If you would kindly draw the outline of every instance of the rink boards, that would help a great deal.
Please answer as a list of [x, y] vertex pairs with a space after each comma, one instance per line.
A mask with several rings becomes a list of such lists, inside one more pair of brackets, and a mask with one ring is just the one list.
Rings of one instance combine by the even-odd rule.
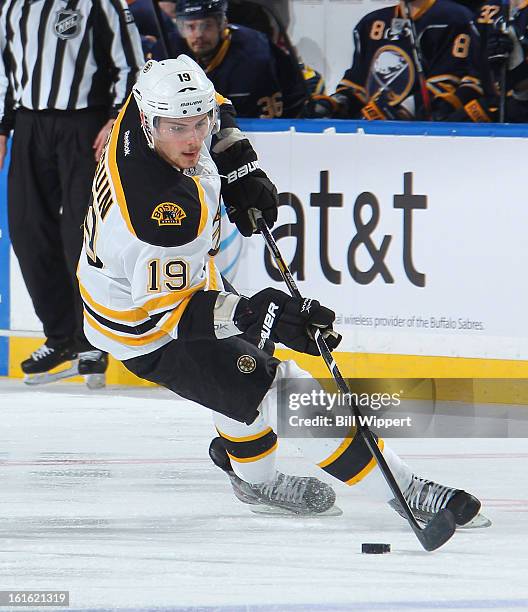
[[[528, 295], [524, 278], [528, 251], [525, 236], [528, 219], [523, 174], [517, 170], [526, 152], [528, 129], [514, 126], [481, 126], [275, 120], [241, 122], [258, 150], [261, 163], [280, 189], [281, 207], [274, 235], [296, 275], [301, 293], [320, 299], [336, 310], [339, 331], [345, 336], [337, 358], [346, 376], [528, 378], [528, 333], [524, 314]], [[11, 335], [0, 337], [0, 375], [20, 376], [18, 363], [40, 344], [39, 326], [7, 240], [5, 206], [0, 206], [0, 328]], [[260, 238], [243, 239], [226, 220], [218, 266], [242, 293], [250, 294], [265, 286], [283, 287], [272, 266]], [[109, 374], [109, 382], [133, 384], [139, 382], [115, 363]], [[319, 360], [299, 357], [301, 365], [322, 376], [324, 369]], [[5, 170], [0, 176], [0, 187], [5, 195]]]

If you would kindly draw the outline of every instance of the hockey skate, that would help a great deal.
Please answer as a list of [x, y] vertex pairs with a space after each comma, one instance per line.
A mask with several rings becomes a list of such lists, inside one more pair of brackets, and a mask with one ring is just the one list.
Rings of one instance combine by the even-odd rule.
[[[426, 480], [413, 475], [411, 483], [403, 494], [417, 520], [425, 524], [437, 513], [445, 507], [452, 512], [456, 520], [457, 528], [482, 528], [491, 526], [491, 521], [480, 512], [481, 503], [477, 498], [463, 490], [455, 489]], [[398, 501], [394, 499], [388, 503], [399, 514], [405, 518]]]
[[[84, 376], [88, 388], [92, 390], [103, 388], [105, 384], [105, 373], [108, 363], [108, 356], [101, 351], [97, 350], [84, 351], [77, 354], [70, 345], [53, 348], [45, 344], [38, 349], [26, 360], [22, 362], [21, 367], [25, 375], [24, 383], [31, 386], [43, 385], [78, 376]], [[51, 371], [64, 365], [65, 367], [56, 371]]]
[[314, 477], [303, 477], [283, 474], [278, 471], [273, 480], [265, 483], [253, 484], [243, 481], [233, 471], [229, 457], [222, 443], [221, 438], [217, 437], [211, 442], [209, 453], [213, 462], [225, 472], [229, 478], [235, 495], [241, 502], [250, 505], [250, 509], [255, 513], [272, 515], [333, 516], [338, 516], [343, 513], [335, 504], [336, 495], [332, 487]]
[[[73, 376], [77, 375], [77, 354], [69, 343], [55, 347], [51, 347], [46, 343], [32, 353], [28, 359], [24, 360], [21, 364], [21, 368], [25, 375], [24, 383], [28, 385], [38, 385], [45, 384]], [[62, 366], [66, 366], [54, 373], [53, 370]]]
[[105, 373], [108, 366], [108, 355], [100, 350], [94, 349], [88, 351], [80, 352], [78, 356], [79, 357], [78, 366], [78, 374], [84, 376], [88, 388], [92, 390], [104, 388], [106, 385], [106, 378]]

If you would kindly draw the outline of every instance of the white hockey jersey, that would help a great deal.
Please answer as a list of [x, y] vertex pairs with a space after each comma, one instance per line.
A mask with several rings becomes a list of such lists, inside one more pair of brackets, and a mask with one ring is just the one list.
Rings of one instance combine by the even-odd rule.
[[87, 338], [95, 347], [108, 352], [120, 361], [154, 351], [178, 336], [179, 323], [193, 295], [202, 290], [223, 290], [222, 280], [214, 264], [214, 257], [220, 242], [220, 177], [208, 150], [204, 145], [194, 176], [178, 171], [149, 148], [143, 134], [135, 101], [130, 97], [117, 119], [95, 175], [92, 192], [93, 197], [85, 222], [85, 240], [78, 267], [78, 278], [84, 306], [84, 327]]

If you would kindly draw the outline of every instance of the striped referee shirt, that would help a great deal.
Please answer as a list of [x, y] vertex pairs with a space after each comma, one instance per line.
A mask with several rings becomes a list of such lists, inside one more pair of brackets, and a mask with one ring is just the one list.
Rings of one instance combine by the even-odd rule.
[[115, 116], [130, 92], [138, 71], [144, 63], [140, 37], [132, 15], [124, 0], [1, 0], [0, 5], [0, 50], [2, 57], [0, 64], [0, 134], [8, 134], [13, 125], [13, 111], [20, 107], [32, 110], [73, 110], [97, 107], [108, 107], [111, 116]]

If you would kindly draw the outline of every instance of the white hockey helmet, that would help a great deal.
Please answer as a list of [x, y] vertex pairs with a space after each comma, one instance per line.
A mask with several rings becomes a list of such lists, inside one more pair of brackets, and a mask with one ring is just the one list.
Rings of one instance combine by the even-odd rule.
[[178, 118], [186, 118], [209, 113], [211, 126], [210, 133], [217, 131], [218, 113], [214, 85], [207, 77], [202, 68], [191, 58], [183, 54], [174, 59], [168, 59], [161, 61], [149, 60], [142, 69], [132, 91], [141, 114], [142, 126], [149, 146], [154, 149], [154, 134], [157, 120], [161, 117]]

